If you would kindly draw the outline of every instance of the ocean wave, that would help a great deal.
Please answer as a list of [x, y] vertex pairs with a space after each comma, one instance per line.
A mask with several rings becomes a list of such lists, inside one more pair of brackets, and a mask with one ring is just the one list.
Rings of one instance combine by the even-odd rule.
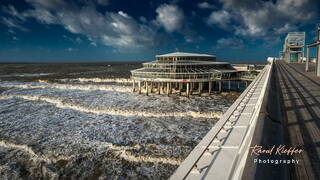
[[109, 86], [101, 85], [82, 85], [68, 84], [48, 83], [24, 83], [18, 82], [20, 83], [14, 82], [1, 82], [0, 87], [15, 88], [22, 88], [26, 89], [31, 88], [51, 88], [69, 90], [88, 90], [90, 91], [95, 90], [108, 91], [127, 92], [131, 92], [131, 88], [129, 87], [121, 86], [117, 86], [107, 85]]
[[[177, 165], [181, 164], [182, 160], [181, 159], [160, 157], [144, 156], [140, 155], [136, 156], [127, 150], [133, 149], [137, 149], [137, 146], [132, 147], [126, 146], [112, 145], [108, 145], [105, 150], [114, 151], [113, 154], [127, 161], [132, 162], [144, 163], [148, 162], [153, 163], [162, 163], [166, 164]], [[10, 142], [2, 141], [0, 141], [0, 147], [22, 151], [30, 155], [32, 160], [40, 162], [45, 162], [48, 164], [56, 163], [56, 162], [61, 160], [65, 160], [70, 161], [68, 160], [76, 159], [80, 154], [62, 155], [64, 154], [50, 155], [44, 155], [46, 154], [39, 155], [34, 152], [30, 146], [24, 145], [15, 144]], [[87, 152], [85, 153], [81, 153], [81, 157], [82, 156], [88, 156], [93, 153]]]
[[124, 78], [77, 78], [73, 79], [60, 79], [55, 81], [68, 82], [90, 82], [99, 83], [106, 82], [110, 83], [108, 82], [123, 83], [130, 83], [134, 82], [130, 79]]
[[163, 113], [155, 112], [151, 112], [135, 110], [126, 110], [122, 109], [106, 108], [93, 108], [77, 104], [73, 104], [65, 102], [63, 99], [54, 98], [45, 96], [41, 96], [19, 95], [0, 95], [0, 99], [17, 98], [19, 98], [34, 101], [44, 101], [52, 104], [59, 108], [66, 109], [71, 109], [76, 110], [81, 112], [99, 114], [107, 114], [111, 115], [128, 116], [134, 116], [155, 117], [182, 117], [189, 116], [195, 118], [220, 118], [223, 114], [219, 112], [209, 112], [211, 113], [203, 112], [196, 112], [192, 111], [182, 112], [171, 112]]

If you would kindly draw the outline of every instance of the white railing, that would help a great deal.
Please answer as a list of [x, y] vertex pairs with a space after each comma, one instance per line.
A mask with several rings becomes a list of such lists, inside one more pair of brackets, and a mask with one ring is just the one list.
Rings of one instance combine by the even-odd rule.
[[214, 126], [193, 150], [177, 169], [170, 179], [174, 180], [179, 179], [212, 179], [210, 178], [219, 179], [236, 179], [241, 177], [248, 151], [249, 146], [252, 139], [255, 127], [259, 114], [265, 91], [269, 81], [272, 66], [272, 62], [271, 65], [266, 65], [265, 67], [257, 77], [232, 105], [218, 122]]

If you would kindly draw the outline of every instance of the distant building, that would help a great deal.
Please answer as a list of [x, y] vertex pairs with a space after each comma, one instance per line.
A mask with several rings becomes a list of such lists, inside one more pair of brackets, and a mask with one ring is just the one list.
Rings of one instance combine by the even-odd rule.
[[188, 97], [196, 87], [201, 92], [204, 87], [208, 87], [210, 94], [213, 83], [219, 81], [219, 85], [221, 88], [221, 81], [228, 80], [238, 79], [238, 71], [233, 68], [230, 63], [224, 62], [216, 62], [216, 56], [205, 54], [176, 52], [172, 53], [166, 54], [156, 56], [156, 61], [143, 63], [143, 68], [132, 70], [133, 87], [133, 91], [135, 91], [135, 82], [138, 82], [138, 90], [141, 94], [141, 86], [143, 83], [147, 93], [152, 92], [155, 87], [158, 93], [159, 94], [165, 90], [167, 94], [171, 94], [172, 90], [177, 89], [180, 95], [183, 90]]
[[304, 54], [305, 38], [305, 32], [291, 32], [286, 36], [285, 41], [283, 47], [283, 51], [281, 54], [282, 58], [286, 61], [290, 63], [291, 62], [301, 62], [302, 58]]
[[285, 52], [281, 51], [279, 53], [279, 60], [284, 60], [284, 53]]

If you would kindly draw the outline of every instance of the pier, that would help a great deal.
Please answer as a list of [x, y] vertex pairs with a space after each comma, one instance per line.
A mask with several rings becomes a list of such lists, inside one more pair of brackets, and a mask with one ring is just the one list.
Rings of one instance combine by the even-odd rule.
[[[189, 96], [195, 94], [200, 95], [205, 94], [209, 95], [214, 91], [220, 92], [226, 89], [230, 92], [232, 84], [238, 84], [234, 86], [239, 90], [242, 83], [247, 88], [249, 84], [256, 76], [260, 70], [264, 65], [245, 65], [239, 68], [245, 67], [245, 70], [236, 70], [237, 65], [232, 65], [227, 62], [216, 62], [216, 56], [206, 54], [190, 53], [176, 52], [157, 56], [155, 61], [143, 63], [143, 68], [137, 69], [131, 71], [133, 84], [132, 91], [141, 94], [143, 93], [147, 95], [151, 93], [162, 94], [167, 94], [168, 96], [175, 93], [181, 95]], [[227, 88], [224, 88], [224, 84], [227, 84]]]
[[[278, 59], [277, 61], [272, 61], [265, 67], [221, 118], [204, 137], [177, 169], [170, 179], [174, 180], [183, 179], [217, 179], [221, 180], [226, 179], [315, 179], [320, 178], [320, 79], [312, 69], [316, 69], [315, 64], [309, 64], [309, 71], [305, 73], [305, 65], [300, 63], [287, 63]], [[258, 156], [251, 154], [250, 149], [256, 145], [259, 145], [266, 148], [271, 148], [272, 145], [278, 146], [282, 145], [303, 149], [302, 153], [298, 153], [287, 156], [267, 155], [263, 154]], [[299, 160], [299, 163], [274, 165], [270, 164], [260, 164], [255, 162], [256, 158], [263, 159], [271, 159], [275, 160], [284, 159], [288, 159]]]

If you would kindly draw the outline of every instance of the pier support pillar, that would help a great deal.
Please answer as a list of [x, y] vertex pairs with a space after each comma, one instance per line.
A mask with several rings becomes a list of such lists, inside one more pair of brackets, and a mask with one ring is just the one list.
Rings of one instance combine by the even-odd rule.
[[190, 85], [190, 90], [189, 94], [192, 95], [194, 87], [194, 82], [191, 82]]
[[146, 88], [146, 94], [148, 97], [148, 92], [149, 94], [148, 89], [148, 82], [147, 81], [145, 82]]
[[181, 83], [179, 83], [179, 96], [181, 96], [181, 93], [183, 84]]
[[165, 86], [164, 88], [165, 84], [166, 83], [161, 82], [161, 90], [164, 95], [165, 91]]
[[151, 82], [150, 87], [150, 93], [153, 93], [153, 82]]
[[203, 90], [203, 82], [200, 82], [199, 85], [199, 95], [201, 95]]
[[169, 90], [169, 94], [172, 94], [172, 89], [173, 83], [170, 82]]
[[248, 85], [248, 81], [245, 81], [245, 86], [247, 89]]
[[211, 93], [212, 87], [212, 83], [213, 82], [209, 81], [209, 86], [208, 90], [209, 96]]
[[158, 95], [160, 95], [161, 85], [162, 84], [158, 82], [158, 86], [157, 91], [158, 89]]
[[141, 81], [138, 81], [138, 86], [139, 90], [138, 88], [139, 94], [141, 94]]
[[169, 93], [170, 91], [169, 90], [170, 86], [169, 88], [170, 84], [171, 83], [167, 82], [167, 88], [166, 92], [169, 97]]
[[135, 81], [133, 79], [133, 87], [132, 91], [135, 92]]
[[187, 85], [186, 90], [186, 96], [189, 97], [190, 93], [190, 86], [189, 88], [190, 84], [191, 83], [187, 83], [186, 87]]
[[228, 90], [231, 91], [231, 81], [229, 79], [228, 84]]
[[219, 92], [223, 91], [222, 90], [222, 81], [219, 81]]
[[240, 90], [240, 82], [242, 81], [238, 81], [237, 84], [237, 89]]

